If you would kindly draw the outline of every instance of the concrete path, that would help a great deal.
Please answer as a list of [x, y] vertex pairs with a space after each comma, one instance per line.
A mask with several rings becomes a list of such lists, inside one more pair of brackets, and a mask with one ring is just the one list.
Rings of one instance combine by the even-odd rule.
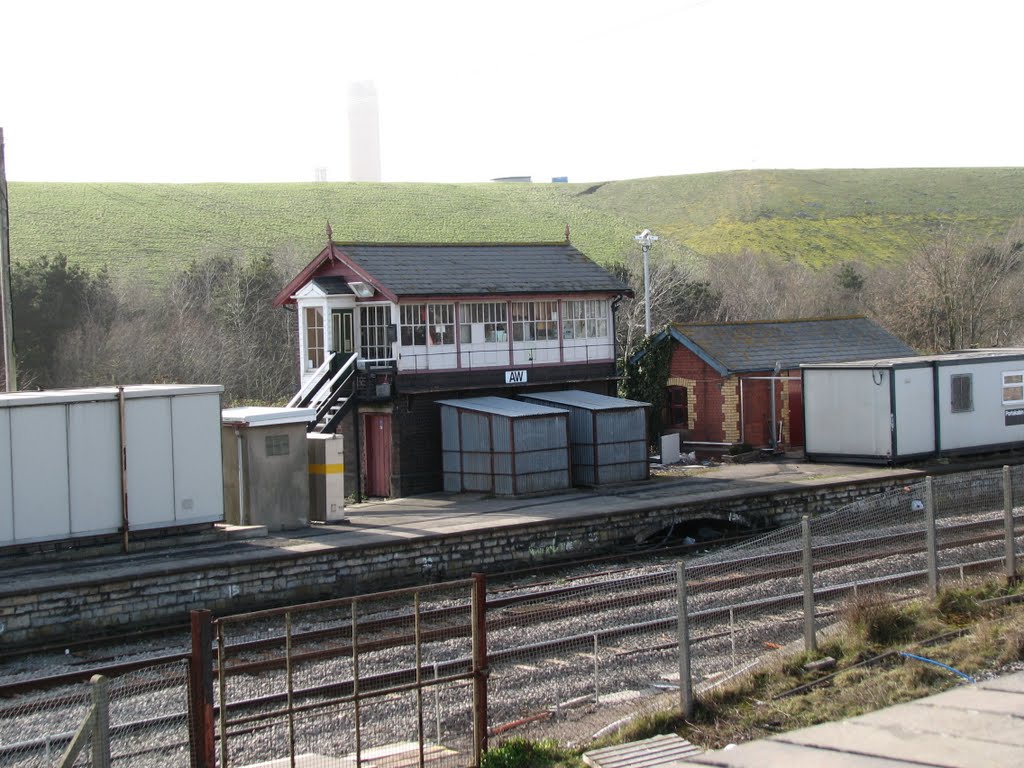
[[815, 726], [677, 761], [663, 767], [716, 766], [723, 768], [862, 768], [940, 766], [944, 768], [1019, 768], [1024, 765], [1024, 671], [974, 685], [967, 685], [910, 703], [895, 706], [843, 721]]

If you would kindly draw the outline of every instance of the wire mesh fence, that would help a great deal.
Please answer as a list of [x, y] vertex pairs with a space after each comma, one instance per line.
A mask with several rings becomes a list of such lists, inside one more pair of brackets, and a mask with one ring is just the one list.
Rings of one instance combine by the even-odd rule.
[[[28, 694], [4, 701], [0, 708], [0, 765], [16, 768], [50, 768], [58, 766], [93, 767], [120, 766], [145, 768], [189, 764], [190, 736], [186, 706], [187, 662], [180, 661], [139, 669], [102, 682], [84, 683]], [[104, 688], [105, 712], [100, 727], [88, 727], [98, 683]], [[68, 753], [79, 729], [83, 746], [73, 758]], [[103, 758], [94, 748], [99, 740]]]
[[[798, 525], [788, 526], [735, 547], [691, 559], [686, 565], [685, 632], [680, 628], [679, 573], [661, 564], [565, 581], [556, 589], [488, 599], [489, 723], [493, 744], [512, 732], [580, 744], [642, 714], [681, 706], [680, 682], [687, 673], [696, 696], [755, 671], [783, 651], [800, 651], [840, 618], [844, 601], [870, 590], [894, 600], [917, 596], [950, 579], [962, 579], [976, 571], [1004, 570], [1007, 557], [1004, 473], [996, 470], [941, 477], [883, 493]], [[1005, 471], [1011, 498], [1024, 499], [1024, 466]], [[1015, 554], [1021, 551], [1020, 504], [1016, 504], [1010, 541]], [[685, 641], [689, 650], [684, 660], [679, 649]]]

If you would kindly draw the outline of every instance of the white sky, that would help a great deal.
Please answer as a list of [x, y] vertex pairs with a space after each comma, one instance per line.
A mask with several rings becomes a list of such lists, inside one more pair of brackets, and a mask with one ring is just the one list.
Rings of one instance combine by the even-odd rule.
[[0, 4], [0, 127], [4, 127], [8, 178], [14, 181], [312, 181], [319, 165], [333, 182], [348, 179], [347, 96], [350, 81], [374, 80], [380, 99], [382, 170], [384, 181], [482, 181], [502, 175], [562, 176], [578, 182], [748, 168], [968, 166], [1024, 166], [1021, 90], [1024, 1], [1000, 0], [520, 0], [500, 4], [483, 0], [332, 0], [200, 0], [73, 1], [3, 0]]

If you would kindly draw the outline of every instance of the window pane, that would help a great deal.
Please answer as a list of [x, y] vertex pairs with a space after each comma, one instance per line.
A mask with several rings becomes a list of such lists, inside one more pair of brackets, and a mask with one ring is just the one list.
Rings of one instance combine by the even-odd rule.
[[973, 406], [972, 399], [972, 376], [969, 374], [956, 374], [951, 376], [951, 409], [953, 413], [971, 411]]

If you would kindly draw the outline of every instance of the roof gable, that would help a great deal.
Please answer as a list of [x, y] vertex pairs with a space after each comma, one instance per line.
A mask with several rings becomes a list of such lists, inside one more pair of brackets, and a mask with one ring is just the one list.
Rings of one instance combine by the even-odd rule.
[[774, 370], [777, 364], [780, 370], [792, 370], [805, 363], [839, 362], [872, 358], [916, 356], [917, 352], [880, 326], [865, 317], [820, 318], [765, 322], [749, 322], [710, 324], [673, 324], [668, 328], [669, 335], [725, 376], [737, 373]]
[[445, 244], [422, 244], [336, 243], [323, 250], [275, 299], [275, 307], [288, 302], [310, 280], [325, 275], [343, 275], [348, 271], [373, 284], [387, 297], [480, 295], [555, 294], [588, 292], [632, 295], [628, 286], [591, 260], [567, 242], [549, 243]]

